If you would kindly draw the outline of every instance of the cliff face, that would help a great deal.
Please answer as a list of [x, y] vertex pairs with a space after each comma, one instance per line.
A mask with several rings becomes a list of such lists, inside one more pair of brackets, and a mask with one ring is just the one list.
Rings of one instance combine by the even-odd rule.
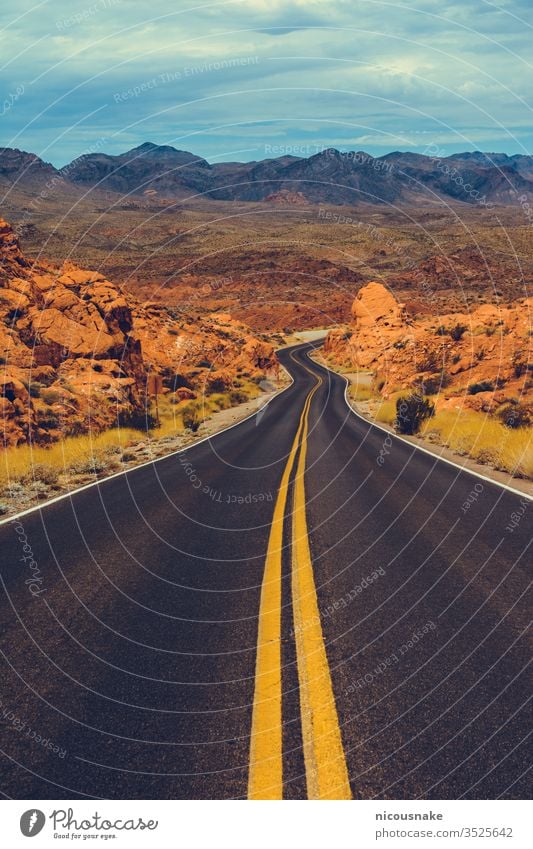
[[494, 412], [501, 405], [518, 402], [532, 408], [533, 392], [532, 343], [530, 333], [533, 315], [533, 299], [520, 299], [505, 306], [485, 304], [468, 313], [457, 313], [435, 316], [411, 315], [381, 283], [370, 283], [357, 294], [352, 311], [353, 321], [348, 331], [334, 330], [328, 335], [324, 349], [334, 360], [373, 372], [375, 384], [386, 398], [396, 391], [422, 386], [427, 393], [436, 395], [437, 407], [463, 406]]
[[194, 325], [181, 325], [164, 307], [138, 303], [99, 273], [81, 269], [69, 262], [58, 270], [44, 263], [32, 264], [25, 259], [15, 234], [4, 220], [0, 219], [0, 413], [2, 424], [2, 443], [9, 446], [30, 440], [42, 444], [68, 435], [107, 428], [121, 422], [125, 423], [145, 413], [147, 377], [149, 373], [162, 375], [164, 392], [172, 392], [188, 386], [190, 397], [209, 387], [210, 382], [230, 386], [239, 368], [254, 377], [275, 365], [273, 347], [254, 337], [245, 326], [224, 315], [208, 316]]

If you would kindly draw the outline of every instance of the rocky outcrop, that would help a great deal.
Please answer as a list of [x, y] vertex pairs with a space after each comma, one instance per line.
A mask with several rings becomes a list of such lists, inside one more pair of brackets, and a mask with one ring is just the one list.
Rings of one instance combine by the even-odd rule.
[[520, 299], [505, 306], [484, 304], [467, 313], [453, 313], [440, 316], [411, 315], [382, 284], [372, 282], [360, 290], [353, 304], [353, 322], [348, 329], [330, 331], [324, 347], [325, 353], [335, 361], [374, 373], [374, 384], [386, 398], [400, 391], [416, 388], [435, 396], [438, 407], [466, 406], [474, 409], [494, 412], [504, 405], [518, 403], [530, 409], [533, 405], [533, 371], [532, 344], [530, 334], [533, 298]]
[[265, 202], [281, 205], [300, 206], [308, 204], [308, 200], [302, 192], [293, 192], [283, 189], [283, 190], [270, 194], [265, 197]]
[[18, 267], [27, 267], [28, 265], [23, 256], [20, 247], [19, 241], [12, 229], [4, 220], [0, 218], [0, 274], [12, 272]]
[[147, 410], [147, 374], [161, 375], [165, 393], [187, 388], [189, 397], [194, 397], [213, 381], [230, 386], [239, 371], [257, 377], [276, 363], [272, 346], [254, 337], [246, 327], [226, 314], [206, 315], [195, 324], [180, 322], [162, 305], [140, 304], [99, 273], [82, 269], [67, 261], [60, 269], [27, 261], [10, 226], [0, 218], [0, 408], [3, 446], [26, 442], [47, 443], [67, 435], [102, 429], [137, 418]]

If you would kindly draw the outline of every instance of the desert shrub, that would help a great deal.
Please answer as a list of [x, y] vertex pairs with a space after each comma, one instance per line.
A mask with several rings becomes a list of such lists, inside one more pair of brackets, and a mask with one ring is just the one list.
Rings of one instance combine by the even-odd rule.
[[212, 364], [209, 360], [205, 359], [201, 359], [196, 365], [200, 368], [205, 368], [209, 369], [212, 368]]
[[24, 487], [24, 481], [32, 480], [35, 467], [41, 465], [51, 467], [59, 473], [77, 472], [81, 469], [88, 469], [92, 471], [94, 467], [91, 459], [95, 453], [105, 452], [107, 456], [111, 451], [139, 441], [139, 431], [123, 428], [116, 428], [99, 433], [87, 434], [67, 438], [47, 446], [39, 446], [26, 444], [7, 448], [0, 453], [0, 489], [6, 489], [10, 492], [15, 492], [19, 486]]
[[64, 432], [65, 436], [79, 436], [87, 432], [87, 426], [83, 421], [78, 419], [73, 419], [75, 420], [65, 422], [64, 427]]
[[484, 380], [477, 383], [474, 383], [468, 386], [468, 394], [473, 395], [477, 394], [481, 392], [493, 391], [495, 387], [494, 383], [488, 380]]
[[226, 393], [214, 393], [209, 396], [209, 408], [215, 410], [222, 410], [230, 408], [232, 405], [229, 395]]
[[513, 368], [515, 376], [518, 378], [528, 371], [530, 366], [527, 360], [522, 353], [523, 352], [518, 352], [515, 356], [513, 360]]
[[59, 471], [54, 466], [43, 463], [38, 463], [31, 467], [26, 476], [26, 481], [28, 482], [39, 481], [51, 487], [56, 487], [59, 479]]
[[422, 394], [432, 395], [437, 394], [443, 389], [450, 385], [451, 379], [450, 375], [447, 372], [443, 371], [439, 374], [433, 375], [424, 379], [422, 385], [419, 387]]
[[467, 329], [466, 325], [457, 324], [450, 329], [449, 333], [451, 338], [455, 341], [461, 341], [462, 337]]
[[512, 404], [498, 412], [498, 417], [505, 426], [512, 429], [527, 427], [532, 424], [532, 419], [529, 410], [522, 405], [518, 404]]
[[437, 328], [436, 333], [437, 335], [444, 336], [448, 335], [455, 341], [460, 341], [466, 330], [468, 329], [465, 325], [457, 324], [451, 328], [447, 328], [443, 325], [441, 325]]
[[201, 421], [200, 420], [199, 410], [196, 404], [189, 404], [182, 409], [181, 414], [184, 427], [194, 433], [199, 429]]
[[206, 390], [207, 394], [218, 393], [224, 392], [226, 388], [226, 382], [221, 378], [213, 378], [208, 384]]
[[437, 351], [427, 351], [422, 354], [417, 366], [418, 370], [422, 372], [434, 372], [439, 369], [439, 365], [442, 366], [442, 358]]
[[39, 426], [46, 430], [59, 428], [61, 425], [61, 421], [59, 415], [53, 411], [50, 407], [47, 407], [43, 410], [37, 410], [37, 422]]
[[398, 398], [396, 402], [396, 411], [395, 428], [398, 433], [410, 435], [414, 434], [418, 432], [423, 422], [434, 415], [434, 405], [427, 399], [416, 394], [412, 394], [408, 396]]
[[57, 403], [61, 401], [62, 397], [61, 393], [55, 389], [50, 388], [42, 390], [41, 395], [46, 404], [51, 405]]
[[167, 369], [162, 372], [163, 385], [173, 391], [180, 388], [193, 388], [190, 380], [182, 374], [175, 372], [171, 369]]
[[248, 395], [244, 391], [240, 390], [231, 391], [229, 397], [232, 405], [235, 405], [246, 402], [248, 399]]
[[40, 398], [43, 387], [43, 384], [38, 381], [31, 381], [28, 385], [28, 390], [31, 397], [36, 398]]
[[157, 427], [157, 420], [154, 414], [148, 410], [133, 410], [128, 412], [121, 412], [118, 417], [118, 426], [121, 427], [131, 428], [136, 430], [145, 431], [151, 430]]

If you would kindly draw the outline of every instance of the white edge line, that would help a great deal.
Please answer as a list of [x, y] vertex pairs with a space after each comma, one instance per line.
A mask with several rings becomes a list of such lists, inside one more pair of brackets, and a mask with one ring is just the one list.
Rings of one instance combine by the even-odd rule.
[[348, 391], [350, 384], [349, 380], [345, 376], [338, 373], [321, 363], [317, 363], [332, 373], [340, 377], [346, 381], [344, 396], [345, 401], [350, 411], [359, 419], [407, 445], [432, 457], [438, 461], [443, 462], [463, 472], [465, 472], [482, 480], [495, 485], [512, 493], [533, 501], [533, 496], [523, 491], [517, 489], [480, 473], [465, 466], [463, 466], [428, 449], [411, 442], [400, 435], [384, 427], [373, 420], [366, 417], [354, 409], [348, 398]]
[[79, 493], [117, 478], [135, 472], [139, 469], [152, 465], [176, 455], [181, 454], [238, 426], [255, 416], [269, 405], [272, 400], [287, 390], [294, 384], [294, 378], [280, 362], [280, 366], [290, 378], [290, 383], [276, 392], [259, 408], [241, 420], [182, 448], [132, 467], [102, 478], [67, 492], [0, 520], [0, 527], [12, 523], [20, 518], [45, 509], [51, 505], [72, 497]]

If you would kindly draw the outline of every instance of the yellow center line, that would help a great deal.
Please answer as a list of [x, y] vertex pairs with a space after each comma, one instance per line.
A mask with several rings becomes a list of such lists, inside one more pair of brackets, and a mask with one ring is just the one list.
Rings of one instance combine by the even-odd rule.
[[304, 480], [308, 429], [308, 416], [312, 398], [324, 380], [304, 365], [304, 368], [318, 380], [307, 396], [278, 491], [270, 533], [261, 592], [252, 720], [248, 790], [248, 799], [283, 799], [281, 644], [281, 588], [283, 529], [290, 479], [299, 447], [300, 453], [295, 482], [292, 542], [292, 590], [302, 727], [308, 798], [337, 799], [351, 798], [349, 783], [327, 659], [321, 628], [309, 546], [305, 504]]
[[307, 451], [308, 416], [306, 416], [294, 486], [294, 496], [292, 526], [292, 597], [300, 698], [300, 704], [303, 744], [308, 799], [352, 799], [351, 792], [327, 657], [321, 626], [308, 534], [304, 477]]
[[304, 405], [296, 435], [284, 471], [278, 492], [270, 532], [261, 592], [255, 677], [255, 687], [252, 720], [248, 790], [248, 799], [283, 799], [282, 724], [281, 641], [281, 581], [283, 528], [290, 477], [310, 400], [309, 395]]

